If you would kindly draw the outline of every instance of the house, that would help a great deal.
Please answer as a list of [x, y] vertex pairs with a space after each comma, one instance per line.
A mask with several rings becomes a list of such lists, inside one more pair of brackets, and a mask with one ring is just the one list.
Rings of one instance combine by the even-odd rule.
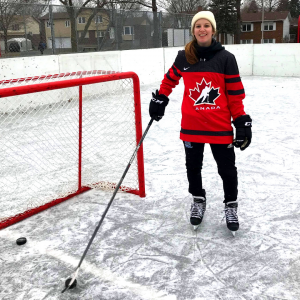
[[148, 17], [146, 13], [139, 13], [139, 15], [123, 18], [122, 27], [122, 49], [148, 48], [152, 47], [153, 26], [152, 28], [151, 25], [152, 23]]
[[[79, 51], [114, 50], [140, 48], [148, 48], [152, 46], [151, 37], [152, 32], [151, 21], [145, 12], [118, 12], [112, 13], [103, 9], [97, 12], [93, 9], [84, 9], [78, 16], [76, 20], [77, 40]], [[53, 12], [53, 27], [50, 21], [48, 13], [40, 19], [43, 24], [45, 40], [48, 48], [52, 48], [52, 42], [51, 25], [54, 31], [56, 49], [66, 49], [71, 48], [71, 27], [69, 14], [65, 12]]]
[[[96, 50], [100, 39], [106, 34], [110, 22], [108, 14], [105, 10], [98, 11], [97, 13], [91, 9], [87, 9], [82, 11], [79, 15], [76, 20], [77, 40], [81, 50], [92, 48]], [[71, 23], [70, 18], [68, 13], [64, 12], [53, 12], [53, 25], [55, 41], [55, 45], [56, 49], [71, 48]], [[43, 22], [44, 39], [47, 45], [47, 48], [52, 48], [52, 43], [51, 22], [49, 18], [49, 13], [39, 19]]]
[[5, 48], [4, 40], [6, 39], [6, 41], [11, 39], [18, 38], [26, 38], [30, 40], [33, 48], [37, 49], [40, 39], [40, 22], [35, 17], [27, 15], [23, 16], [24, 15], [15, 15], [10, 22], [8, 28], [7, 34], [5, 37], [3, 27], [0, 31], [0, 35], [1, 49], [4, 50]]
[[282, 11], [278, 12], [264, 12], [264, 20], [262, 25], [262, 12], [252, 13], [241, 13], [241, 26], [240, 43], [243, 44], [273, 43], [283, 43], [290, 42], [290, 24], [292, 19], [289, 11]]

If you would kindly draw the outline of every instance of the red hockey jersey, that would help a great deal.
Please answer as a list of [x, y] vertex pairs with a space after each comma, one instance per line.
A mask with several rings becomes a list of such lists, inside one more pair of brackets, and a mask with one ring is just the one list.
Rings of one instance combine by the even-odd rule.
[[217, 52], [213, 58], [209, 60], [201, 60], [197, 63], [192, 65], [187, 62], [184, 50], [178, 52], [178, 54], [173, 65], [165, 75], [160, 87], [159, 94], [170, 95], [174, 87], [178, 84], [181, 77], [183, 77], [185, 88], [181, 110], [182, 114], [180, 138], [184, 141], [203, 143], [224, 144], [229, 144], [233, 142], [233, 129], [231, 125], [231, 118], [234, 120], [238, 117], [245, 114], [242, 100], [245, 98], [244, 88], [240, 78], [237, 63], [233, 54], [223, 49]]

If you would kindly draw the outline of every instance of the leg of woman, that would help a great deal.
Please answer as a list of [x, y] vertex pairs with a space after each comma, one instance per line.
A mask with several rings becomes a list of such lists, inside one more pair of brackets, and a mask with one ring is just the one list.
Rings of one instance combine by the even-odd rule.
[[186, 155], [186, 162], [187, 176], [189, 183], [189, 191], [193, 196], [193, 200], [191, 205], [190, 214], [190, 222], [194, 227], [195, 231], [201, 223], [203, 219], [206, 208], [206, 204], [205, 191], [202, 187], [202, 178], [201, 174], [204, 148], [204, 144], [188, 142], [184, 142], [185, 151]]
[[224, 197], [224, 203], [238, 200], [237, 199], [238, 191], [238, 185], [237, 170], [235, 164], [235, 158], [234, 147], [228, 148], [228, 144], [210, 144], [213, 155], [218, 167], [218, 172], [221, 177], [223, 181]]
[[204, 145], [206, 145], [202, 143], [184, 142], [184, 145], [186, 157], [186, 162], [187, 176], [189, 184], [189, 193], [190, 193], [194, 196], [201, 196], [205, 197], [205, 192], [202, 187], [202, 178], [201, 174], [203, 159]]

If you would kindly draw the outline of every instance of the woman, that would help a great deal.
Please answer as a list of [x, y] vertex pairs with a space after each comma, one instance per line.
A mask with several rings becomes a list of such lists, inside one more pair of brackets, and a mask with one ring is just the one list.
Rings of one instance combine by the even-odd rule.
[[[185, 87], [182, 106], [182, 116], [180, 138], [184, 144], [186, 159], [187, 176], [189, 184], [189, 191], [193, 197], [190, 221], [195, 230], [202, 221], [206, 208], [206, 193], [202, 186], [202, 178], [201, 173], [205, 143], [209, 143], [218, 168], [218, 172], [223, 181], [226, 225], [234, 234], [239, 228], [237, 212], [238, 205], [237, 201], [238, 189], [237, 173], [235, 162], [234, 146], [244, 151], [250, 144], [252, 136], [251, 130], [252, 122], [250, 116], [245, 114], [243, 103], [245, 95], [238, 68], [234, 55], [224, 49], [222, 45], [213, 38], [216, 33], [216, 23], [213, 13], [206, 11], [201, 11], [194, 16], [191, 23], [191, 29], [193, 40], [186, 45], [185, 50], [179, 51], [173, 65], [165, 75], [159, 90], [152, 94], [149, 110], [151, 118], [159, 121], [164, 114], [165, 107], [169, 101], [168, 97], [182, 76]], [[236, 129], [236, 136], [233, 141], [233, 129], [231, 125], [231, 118]]]

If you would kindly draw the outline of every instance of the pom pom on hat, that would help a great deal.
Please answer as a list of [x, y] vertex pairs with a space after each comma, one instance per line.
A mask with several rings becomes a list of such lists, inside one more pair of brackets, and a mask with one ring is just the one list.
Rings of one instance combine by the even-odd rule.
[[202, 12], [198, 12], [193, 18], [191, 24], [191, 31], [192, 35], [194, 35], [193, 31], [195, 23], [200, 19], [206, 19], [211, 23], [214, 30], [215, 32], [216, 30], [216, 23], [215, 18], [213, 13], [209, 11], [200, 11]]

